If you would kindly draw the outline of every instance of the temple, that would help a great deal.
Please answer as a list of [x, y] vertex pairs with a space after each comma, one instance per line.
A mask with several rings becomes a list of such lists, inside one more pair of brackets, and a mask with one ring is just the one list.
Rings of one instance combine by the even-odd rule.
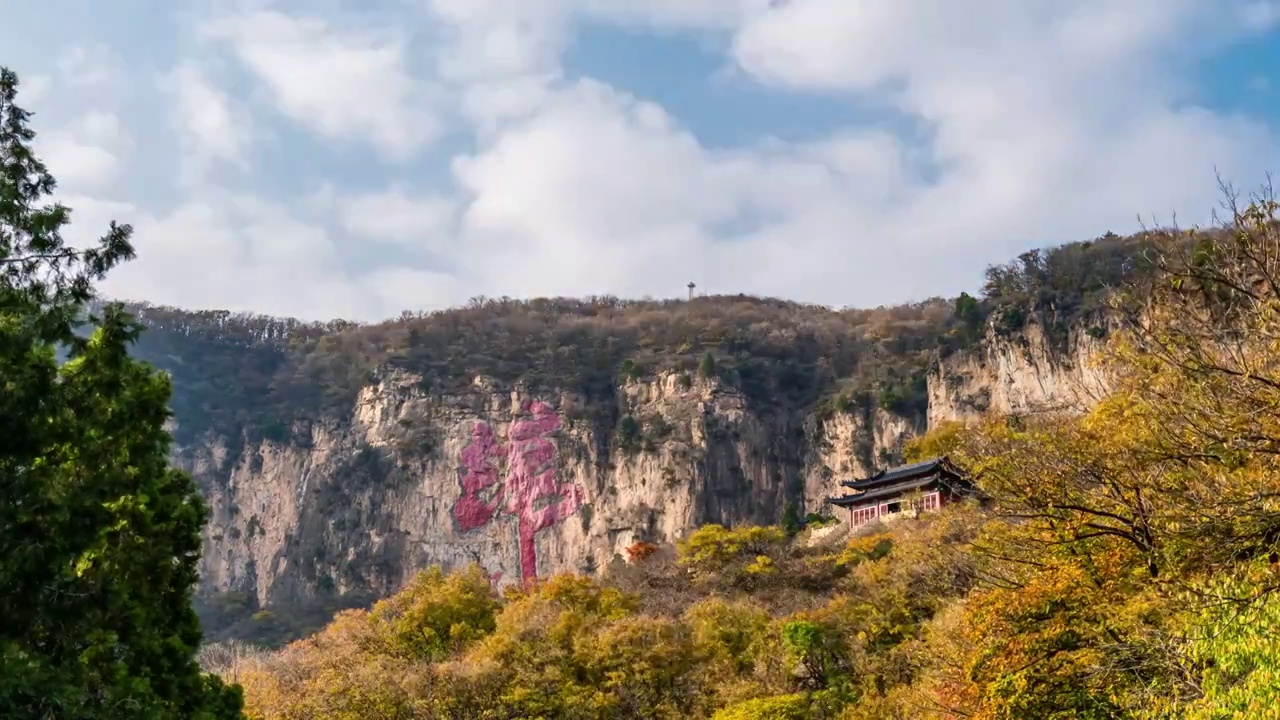
[[849, 525], [856, 528], [877, 521], [888, 522], [903, 516], [914, 516], [919, 512], [934, 511], [971, 493], [973, 486], [961, 471], [949, 462], [946, 456], [883, 471], [866, 479], [840, 482], [841, 486], [850, 489], [852, 493], [831, 499], [826, 502], [849, 511]]

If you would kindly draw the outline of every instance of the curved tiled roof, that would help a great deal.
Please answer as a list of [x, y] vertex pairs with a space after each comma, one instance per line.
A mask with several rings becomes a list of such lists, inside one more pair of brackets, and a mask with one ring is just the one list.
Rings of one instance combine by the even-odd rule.
[[935, 476], [930, 476], [911, 480], [870, 491], [829, 499], [828, 502], [834, 505], [841, 506], [855, 505], [873, 502], [886, 498], [897, 496], [932, 484], [935, 480]]
[[941, 470], [958, 477], [959, 473], [950, 463], [947, 457], [944, 456], [886, 470], [863, 480], [840, 482], [841, 486], [856, 490], [868, 490], [920, 477], [929, 476]]

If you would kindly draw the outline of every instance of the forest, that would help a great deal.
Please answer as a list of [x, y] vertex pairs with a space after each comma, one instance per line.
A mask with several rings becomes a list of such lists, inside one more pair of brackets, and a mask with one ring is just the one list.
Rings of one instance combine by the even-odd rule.
[[[835, 544], [805, 542], [817, 528], [702, 526], [672, 546], [636, 544], [625, 562], [596, 577], [562, 575], [496, 596], [479, 568], [423, 572], [403, 591], [368, 608], [344, 611], [321, 632], [274, 651], [229, 644], [205, 648], [205, 665], [243, 688], [249, 718], [618, 718], [809, 719], [1268, 718], [1280, 712], [1280, 412], [1280, 206], [1266, 194], [1235, 210], [1230, 226], [1209, 233], [1165, 231], [1142, 238], [1147, 268], [1110, 288], [1106, 299], [1075, 295], [1076, 308], [1103, 301], [1114, 322], [1105, 359], [1113, 392], [1086, 414], [1044, 413], [938, 426], [907, 448], [911, 459], [946, 455], [975, 478], [981, 493], [969, 501], [891, 525], [872, 525]], [[1053, 289], [1031, 290], [1017, 274], [1041, 263], [1032, 257], [991, 275], [1020, 298], [1053, 296]]]

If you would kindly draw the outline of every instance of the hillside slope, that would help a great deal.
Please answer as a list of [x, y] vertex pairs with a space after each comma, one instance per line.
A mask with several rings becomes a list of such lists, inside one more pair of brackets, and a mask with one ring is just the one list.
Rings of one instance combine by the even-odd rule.
[[619, 559], [635, 541], [668, 542], [705, 523], [777, 522], [781, 516], [818, 512], [841, 480], [897, 462], [903, 442], [939, 422], [994, 411], [1021, 412], [1046, 404], [1085, 403], [1103, 382], [1090, 367], [1106, 325], [1099, 314], [1107, 287], [1137, 272], [1142, 238], [1107, 237], [1017, 259], [990, 270], [983, 298], [937, 299], [902, 307], [844, 311], [753, 297], [706, 297], [687, 302], [622, 301], [617, 299], [475, 300], [468, 307], [371, 325], [328, 324], [134, 306], [148, 326], [137, 353], [173, 375], [176, 461], [195, 475], [211, 505], [199, 593], [209, 631], [271, 635], [269, 608], [288, 608], [290, 618], [387, 595], [423, 566], [480, 563], [501, 585], [565, 570], [591, 572]]

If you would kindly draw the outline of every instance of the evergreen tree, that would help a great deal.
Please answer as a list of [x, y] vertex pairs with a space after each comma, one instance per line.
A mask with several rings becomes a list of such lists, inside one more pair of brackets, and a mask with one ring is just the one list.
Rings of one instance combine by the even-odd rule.
[[[205, 508], [190, 477], [169, 466], [168, 379], [128, 355], [141, 326], [114, 304], [88, 320], [92, 333], [77, 333], [94, 297], [93, 285], [114, 266], [133, 257], [129, 226], [113, 224], [97, 246], [82, 250], [65, 244], [60, 233], [71, 217], [68, 208], [48, 201], [56, 182], [31, 150], [30, 114], [15, 105], [18, 83], [13, 72], [0, 68], [0, 690], [0, 717], [70, 720], [81, 718], [214, 719], [240, 717], [240, 692], [201, 672], [193, 657], [201, 638], [190, 595], [196, 578]], [[64, 348], [70, 359], [59, 366], [55, 350]]]
[[704, 355], [699, 365], [699, 372], [702, 377], [709, 379], [713, 377], [717, 374], [717, 363], [714, 354], [709, 349]]

